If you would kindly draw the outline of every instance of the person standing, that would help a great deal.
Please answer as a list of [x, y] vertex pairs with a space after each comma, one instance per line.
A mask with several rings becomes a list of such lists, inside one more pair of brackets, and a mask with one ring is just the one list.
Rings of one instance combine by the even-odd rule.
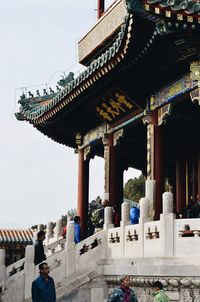
[[32, 286], [32, 301], [35, 302], [56, 302], [56, 295], [55, 286], [53, 278], [49, 276], [49, 268], [47, 263], [42, 263], [39, 265], [39, 269], [40, 275], [37, 279], [33, 281]]
[[138, 206], [133, 206], [130, 210], [130, 220], [131, 224], [137, 224], [139, 223], [140, 211], [139, 206], [137, 207]]
[[61, 230], [61, 234], [64, 239], [66, 239], [67, 228], [67, 224], [64, 220], [63, 225]]
[[163, 285], [160, 281], [156, 281], [153, 285], [154, 290], [153, 297], [153, 302], [170, 302], [169, 297], [168, 297], [163, 289]]
[[81, 240], [81, 231], [80, 222], [80, 218], [79, 216], [75, 216], [74, 219], [74, 240], [76, 244], [80, 242]]
[[112, 292], [107, 301], [108, 302], [138, 302], [138, 300], [133, 290], [129, 287], [130, 283], [130, 279], [129, 276], [125, 275], [122, 275], [120, 279], [120, 286], [112, 291]]
[[42, 229], [41, 231], [39, 231], [37, 235], [37, 239], [34, 245], [35, 247], [35, 254], [34, 261], [35, 265], [39, 264], [40, 263], [45, 260], [46, 260], [46, 256], [44, 252], [44, 249], [43, 242], [45, 239], [45, 233]]

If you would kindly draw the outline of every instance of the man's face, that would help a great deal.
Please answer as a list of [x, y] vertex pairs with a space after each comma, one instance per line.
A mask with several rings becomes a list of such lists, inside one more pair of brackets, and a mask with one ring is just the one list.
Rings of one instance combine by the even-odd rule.
[[44, 266], [43, 264], [43, 269], [41, 271], [42, 274], [45, 275], [49, 275], [49, 266], [45, 264]]
[[129, 287], [130, 283], [130, 278], [128, 276], [123, 280], [122, 285], [125, 287]]

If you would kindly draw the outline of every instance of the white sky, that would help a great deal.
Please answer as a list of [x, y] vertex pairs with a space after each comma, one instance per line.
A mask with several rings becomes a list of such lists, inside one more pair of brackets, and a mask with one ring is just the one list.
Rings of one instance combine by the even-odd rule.
[[[0, 227], [27, 227], [37, 223], [44, 223], [57, 219], [70, 208], [76, 207], [77, 195], [77, 157], [72, 150], [56, 143], [41, 134], [28, 123], [16, 121], [13, 114], [16, 110], [17, 106], [16, 94], [20, 92], [19, 87], [30, 86], [47, 83], [52, 76], [52, 83], [60, 77], [61, 71], [68, 70], [77, 63], [77, 42], [91, 27], [95, 21], [95, 8], [97, 0], [0, 0], [0, 44], [0, 130], [0, 200], [1, 204], [0, 211]], [[90, 187], [90, 199], [103, 194], [103, 160], [96, 158], [91, 162]], [[130, 169], [125, 175], [125, 180], [139, 173]], [[113, 1], [109, 0], [107, 6]], [[33, 92], [38, 88], [32, 88]]]

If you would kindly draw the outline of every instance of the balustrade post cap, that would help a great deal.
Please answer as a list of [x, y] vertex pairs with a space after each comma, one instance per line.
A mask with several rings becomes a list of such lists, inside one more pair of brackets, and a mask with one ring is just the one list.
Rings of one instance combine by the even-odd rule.
[[149, 199], [145, 197], [144, 197], [142, 198], [141, 198], [139, 202], [140, 210], [140, 218], [147, 218], [149, 215]]
[[5, 265], [5, 261], [6, 251], [5, 249], [0, 249], [0, 266], [1, 266]]
[[163, 214], [173, 213], [173, 194], [170, 192], [164, 192], [162, 195], [163, 212]]

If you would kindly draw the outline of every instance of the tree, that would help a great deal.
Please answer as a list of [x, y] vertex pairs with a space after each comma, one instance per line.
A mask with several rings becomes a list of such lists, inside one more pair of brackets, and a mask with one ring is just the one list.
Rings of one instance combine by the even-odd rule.
[[140, 198], [144, 197], [145, 191], [145, 177], [142, 175], [140, 175], [137, 179], [136, 177], [133, 179], [129, 179], [126, 183], [124, 187], [124, 197], [133, 201], [138, 202], [139, 202]]
[[98, 195], [96, 199], [91, 201], [89, 204], [89, 212], [93, 211], [94, 210], [98, 209], [102, 207], [101, 204], [102, 199], [101, 199], [100, 195], [99, 197]]

